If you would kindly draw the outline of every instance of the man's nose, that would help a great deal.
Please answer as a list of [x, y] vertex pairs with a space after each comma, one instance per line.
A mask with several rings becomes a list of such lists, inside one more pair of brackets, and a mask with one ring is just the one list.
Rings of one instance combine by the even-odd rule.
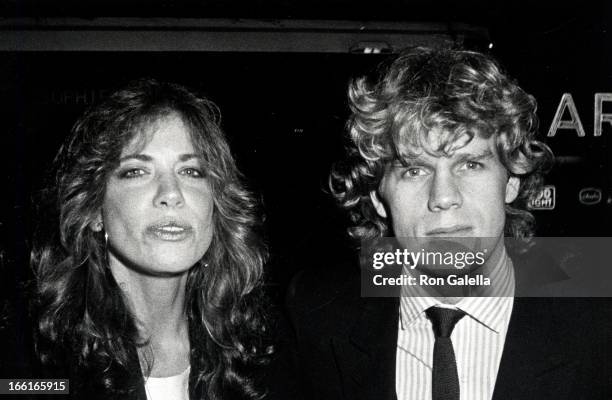
[[428, 205], [429, 210], [433, 212], [437, 212], [454, 208], [459, 208], [462, 204], [462, 196], [455, 178], [451, 172], [437, 172], [434, 174], [432, 183], [430, 189]]
[[169, 175], [160, 176], [157, 180], [157, 192], [154, 201], [154, 205], [158, 207], [180, 207], [185, 203], [179, 180], [175, 176], [168, 174]]

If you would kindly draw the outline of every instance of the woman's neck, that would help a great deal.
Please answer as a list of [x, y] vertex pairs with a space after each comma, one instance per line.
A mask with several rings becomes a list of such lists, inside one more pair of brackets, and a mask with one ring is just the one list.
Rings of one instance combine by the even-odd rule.
[[185, 311], [185, 293], [187, 273], [174, 276], [156, 276], [146, 275], [117, 263], [111, 262], [111, 270], [115, 279], [123, 292], [135, 318], [140, 337], [148, 345], [138, 349], [144, 373], [151, 376], [169, 376], [179, 374], [189, 366], [189, 341], [187, 317]]

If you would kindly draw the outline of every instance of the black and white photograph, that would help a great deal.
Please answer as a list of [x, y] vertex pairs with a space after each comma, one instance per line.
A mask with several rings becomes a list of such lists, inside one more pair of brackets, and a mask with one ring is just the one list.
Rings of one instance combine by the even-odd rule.
[[275, 400], [467, 400], [612, 399], [612, 168], [612, 5], [603, 0], [578, 2], [401, 0], [397, 1], [140, 1], [0, 0], [0, 108], [3, 121], [2, 200], [0, 219], [0, 399]]

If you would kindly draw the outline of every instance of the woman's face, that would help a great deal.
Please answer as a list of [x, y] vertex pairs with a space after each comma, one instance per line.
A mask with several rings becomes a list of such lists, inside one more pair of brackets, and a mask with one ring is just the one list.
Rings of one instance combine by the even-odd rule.
[[170, 276], [186, 272], [205, 254], [211, 242], [213, 233], [213, 199], [210, 184], [196, 154], [188, 131], [180, 117], [172, 113], [143, 130], [145, 144], [143, 148], [142, 137], [137, 135], [122, 152], [119, 166], [111, 175], [108, 181], [101, 214], [104, 227], [108, 236], [109, 261], [112, 267], [125, 266], [149, 275]]

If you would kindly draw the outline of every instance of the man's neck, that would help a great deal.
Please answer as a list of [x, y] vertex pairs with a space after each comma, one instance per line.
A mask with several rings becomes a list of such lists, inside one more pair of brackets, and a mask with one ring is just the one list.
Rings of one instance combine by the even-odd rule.
[[[490, 278], [494, 272], [496, 272], [501, 268], [505, 268], [506, 261], [507, 256], [503, 236], [494, 245], [493, 250], [482, 267], [468, 274], [467, 276], [473, 276], [477, 274]], [[466, 288], [458, 286], [456, 292], [450, 290], [446, 290], [442, 293], [434, 287], [422, 287], [428, 296], [435, 298], [439, 302], [450, 305], [455, 305], [467, 296], [460, 292]], [[491, 296], [497, 293], [499, 294], [501, 289], [496, 286], [502, 282], [493, 279], [490, 287], [486, 287], [478, 288], [469, 294], [470, 297]]]

